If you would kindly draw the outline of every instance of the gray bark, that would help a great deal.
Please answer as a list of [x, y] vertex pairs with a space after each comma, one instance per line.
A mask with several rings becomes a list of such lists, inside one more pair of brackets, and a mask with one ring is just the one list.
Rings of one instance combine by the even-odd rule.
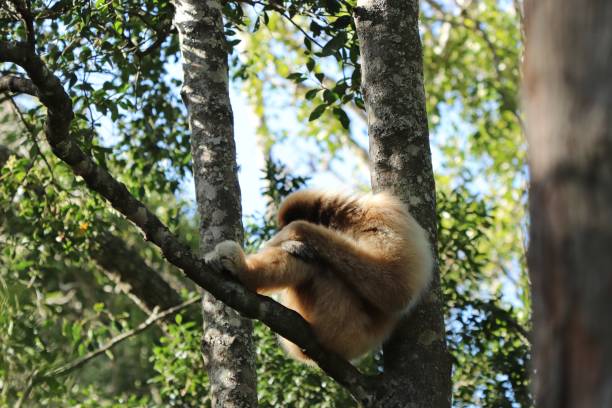
[[530, 205], [531, 230], [528, 263], [533, 286], [535, 391], [536, 405], [541, 408], [564, 407], [612, 407], [612, 326], [609, 321], [612, 303], [612, 2], [605, 0], [587, 0], [579, 3], [568, 0], [531, 0], [526, 7], [526, 43], [524, 101], [526, 110], [531, 180]]
[[[435, 202], [435, 185], [432, 171], [424, 93], [421, 46], [418, 31], [418, 0], [359, 0], [355, 12], [357, 32], [360, 40], [362, 60], [362, 84], [368, 118], [372, 175], [372, 186], [374, 191], [389, 190], [402, 199], [423, 228], [428, 231], [433, 249], [437, 240]], [[450, 358], [446, 348], [442, 301], [439, 285], [439, 273], [436, 267], [435, 278], [430, 290], [412, 313], [404, 319], [384, 346], [384, 375], [378, 386], [376, 406], [393, 407], [450, 407], [451, 390], [450, 377]]]
[[[182, 95], [189, 112], [196, 196], [200, 218], [201, 251], [205, 253], [213, 249], [216, 243], [228, 239], [243, 242], [241, 215], [240, 188], [238, 183], [235, 145], [233, 131], [233, 115], [229, 97], [228, 81], [227, 46], [223, 31], [223, 21], [220, 1], [176, 0], [175, 24], [179, 32], [183, 62], [184, 81]], [[201, 343], [211, 386], [213, 407], [257, 407], [256, 375], [251, 321], [243, 318], [235, 311], [206, 292], [203, 299], [204, 338]]]

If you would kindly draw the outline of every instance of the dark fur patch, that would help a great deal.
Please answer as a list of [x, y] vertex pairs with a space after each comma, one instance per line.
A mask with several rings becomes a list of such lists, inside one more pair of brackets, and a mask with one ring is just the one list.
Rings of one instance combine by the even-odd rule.
[[287, 204], [281, 207], [281, 209], [278, 215], [279, 223], [281, 228], [294, 221], [299, 220], [303, 220], [315, 223], [318, 223], [318, 210], [321, 206], [322, 198], [319, 196], [314, 199], [308, 200], [301, 197], [298, 199], [294, 199]]
[[296, 193], [297, 195], [289, 199], [279, 212], [279, 223], [281, 228], [294, 221], [299, 220], [303, 220], [337, 230], [345, 230], [351, 227], [357, 222], [356, 217], [358, 217], [360, 209], [355, 198], [338, 196], [327, 197], [321, 194], [304, 194]]

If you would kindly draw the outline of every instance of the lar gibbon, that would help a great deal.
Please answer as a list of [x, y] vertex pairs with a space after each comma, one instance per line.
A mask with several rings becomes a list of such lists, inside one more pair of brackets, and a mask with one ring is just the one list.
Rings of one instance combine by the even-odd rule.
[[[279, 209], [278, 219], [280, 230], [258, 253], [245, 256], [241, 246], [233, 241], [221, 242], [205, 259], [235, 275], [247, 288], [260, 293], [282, 292], [281, 303], [297, 312], [310, 323], [320, 343], [348, 360], [353, 360], [381, 344], [391, 332], [402, 315], [415, 304], [431, 281], [433, 260], [426, 233], [397, 198], [387, 193], [363, 195], [350, 195], [312, 190], [304, 190], [289, 195]], [[281, 344], [293, 358], [308, 362], [309, 360], [297, 346], [282, 338]]]

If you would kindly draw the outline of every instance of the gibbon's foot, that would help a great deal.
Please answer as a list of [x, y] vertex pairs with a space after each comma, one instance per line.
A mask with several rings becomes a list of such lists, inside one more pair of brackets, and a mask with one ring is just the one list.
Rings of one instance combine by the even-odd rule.
[[228, 240], [217, 244], [214, 250], [205, 255], [204, 259], [207, 264], [221, 270], [225, 270], [237, 277], [246, 267], [245, 255], [240, 245], [234, 241]]

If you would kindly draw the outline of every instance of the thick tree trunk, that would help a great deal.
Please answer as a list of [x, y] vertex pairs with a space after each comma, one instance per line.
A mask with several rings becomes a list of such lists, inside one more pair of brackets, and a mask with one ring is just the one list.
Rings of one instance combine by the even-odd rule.
[[[201, 220], [200, 231], [202, 252], [213, 250], [215, 244], [223, 240], [230, 239], [242, 242], [243, 236], [241, 217], [240, 193], [237, 176], [235, 145], [233, 134], [233, 117], [228, 87], [227, 45], [223, 33], [223, 22], [220, 1], [176, 0], [175, 24], [178, 28], [183, 59], [184, 82], [182, 94], [189, 112], [197, 203]], [[257, 407], [256, 376], [254, 361], [254, 349], [251, 335], [252, 327], [250, 320], [244, 319], [234, 310], [206, 294], [203, 301], [204, 327], [203, 350], [210, 379], [213, 407]]]
[[535, 391], [536, 405], [541, 408], [574, 407], [612, 407], [612, 325], [609, 320], [612, 309], [612, 3], [608, 0], [586, 0], [578, 4], [569, 0], [537, 0], [528, 3], [526, 9], [526, 27], [527, 41], [524, 91], [531, 177], [530, 203], [531, 229], [529, 255], [529, 268], [533, 286]]
[[[373, 189], [391, 191], [409, 205], [411, 213], [428, 232], [434, 249], [436, 240], [435, 185], [433, 177], [424, 94], [421, 45], [418, 30], [418, 0], [359, 0], [355, 11], [357, 30], [361, 46], [363, 90], [368, 118]], [[387, 407], [450, 407], [450, 358], [446, 349], [444, 323], [438, 273], [437, 269], [433, 285], [420, 304], [399, 326], [384, 347], [384, 374], [377, 405]]]

